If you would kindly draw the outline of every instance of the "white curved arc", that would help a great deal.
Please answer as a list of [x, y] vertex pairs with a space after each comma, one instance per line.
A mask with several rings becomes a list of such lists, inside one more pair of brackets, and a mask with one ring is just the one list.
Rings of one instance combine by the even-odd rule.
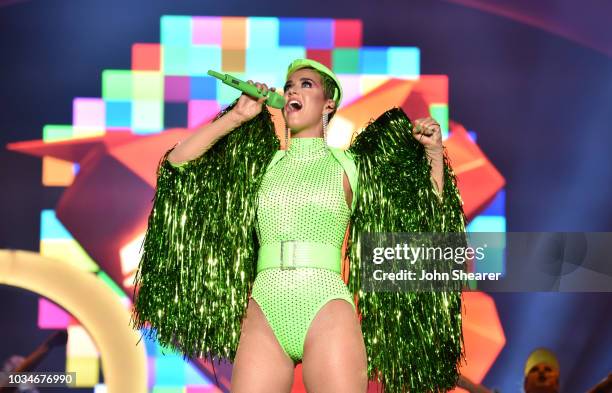
[[108, 393], [147, 393], [147, 383], [146, 352], [144, 345], [137, 345], [140, 335], [130, 327], [130, 315], [114, 292], [97, 277], [70, 264], [44, 257], [37, 253], [26, 251], [0, 250], [0, 284], [18, 287], [37, 293], [55, 302], [74, 316], [88, 332], [100, 351], [105, 382]]

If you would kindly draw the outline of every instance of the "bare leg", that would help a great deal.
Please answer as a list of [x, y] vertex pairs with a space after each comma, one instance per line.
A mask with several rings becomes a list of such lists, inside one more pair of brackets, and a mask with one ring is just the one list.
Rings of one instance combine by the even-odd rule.
[[258, 304], [251, 298], [248, 305], [246, 317], [243, 319], [240, 339], [232, 372], [231, 393], [290, 392], [293, 383], [294, 369], [294, 363], [283, 351]]
[[368, 384], [366, 352], [359, 321], [352, 307], [347, 301], [340, 299], [334, 299], [329, 302], [320, 310], [310, 326], [306, 337], [303, 362], [303, 378], [308, 393], [366, 393]]

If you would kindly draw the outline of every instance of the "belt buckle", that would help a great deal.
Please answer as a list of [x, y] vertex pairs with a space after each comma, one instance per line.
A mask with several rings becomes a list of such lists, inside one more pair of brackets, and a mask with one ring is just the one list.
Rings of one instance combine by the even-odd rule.
[[[280, 266], [281, 270], [285, 270], [296, 269], [295, 262], [296, 243], [299, 242], [296, 240], [282, 240], [281, 243], [281, 248], [280, 253], [281, 261]], [[285, 257], [288, 255], [285, 254], [290, 254], [290, 258], [289, 256], [286, 261]]]

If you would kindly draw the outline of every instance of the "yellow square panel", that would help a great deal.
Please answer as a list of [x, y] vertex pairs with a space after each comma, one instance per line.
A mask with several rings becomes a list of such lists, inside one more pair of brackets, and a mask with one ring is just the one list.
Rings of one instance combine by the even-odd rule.
[[99, 358], [99, 353], [97, 347], [84, 327], [80, 325], [72, 325], [68, 327], [67, 357], [84, 358]]
[[79, 357], [67, 356], [66, 363], [66, 372], [76, 372], [76, 380], [75, 387], [92, 387], [99, 383], [99, 358], [95, 357]]

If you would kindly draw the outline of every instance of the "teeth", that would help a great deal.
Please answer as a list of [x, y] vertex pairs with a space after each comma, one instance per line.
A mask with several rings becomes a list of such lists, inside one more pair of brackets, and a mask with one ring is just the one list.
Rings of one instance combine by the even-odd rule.
[[292, 100], [287, 103], [295, 109], [301, 109], [302, 105], [299, 101], [295, 100]]

